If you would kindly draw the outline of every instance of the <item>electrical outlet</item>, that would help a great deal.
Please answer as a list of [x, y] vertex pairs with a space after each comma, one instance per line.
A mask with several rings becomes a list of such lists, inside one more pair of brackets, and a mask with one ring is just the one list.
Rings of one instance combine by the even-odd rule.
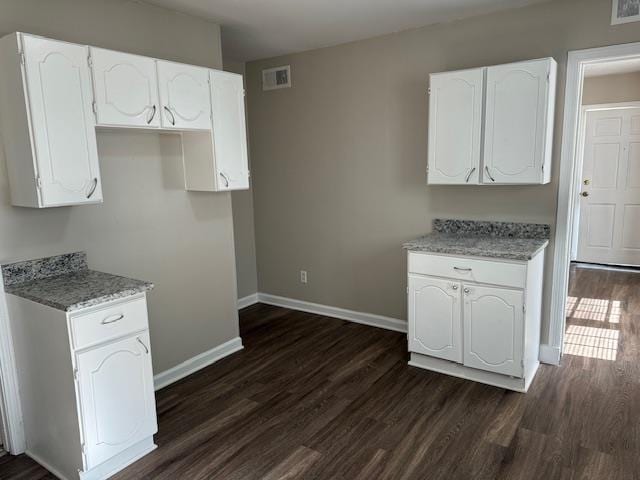
[[307, 271], [303, 270], [301, 270], [300, 273], [300, 282], [303, 284], [307, 284]]

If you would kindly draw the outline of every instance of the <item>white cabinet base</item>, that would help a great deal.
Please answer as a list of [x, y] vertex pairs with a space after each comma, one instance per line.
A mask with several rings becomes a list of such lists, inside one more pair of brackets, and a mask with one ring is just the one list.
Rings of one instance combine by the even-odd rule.
[[534, 378], [540, 363], [536, 360], [529, 364], [525, 364], [525, 374], [524, 378], [517, 378], [476, 369], [452, 362], [412, 352], [408, 364], [412, 366], [437, 372], [490, 385], [510, 390], [526, 393], [530, 385]]

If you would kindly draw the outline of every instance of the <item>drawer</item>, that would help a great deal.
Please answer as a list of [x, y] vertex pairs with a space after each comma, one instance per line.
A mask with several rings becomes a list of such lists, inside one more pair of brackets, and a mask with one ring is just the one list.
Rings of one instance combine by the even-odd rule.
[[73, 345], [75, 349], [79, 349], [98, 344], [139, 331], [148, 329], [146, 297], [115, 303], [110, 303], [84, 314], [73, 315], [70, 320]]
[[410, 252], [408, 264], [409, 273], [413, 273], [450, 278], [462, 281], [500, 285], [524, 289], [526, 280], [526, 263], [512, 263], [489, 260], [484, 260], [468, 257], [447, 256]]

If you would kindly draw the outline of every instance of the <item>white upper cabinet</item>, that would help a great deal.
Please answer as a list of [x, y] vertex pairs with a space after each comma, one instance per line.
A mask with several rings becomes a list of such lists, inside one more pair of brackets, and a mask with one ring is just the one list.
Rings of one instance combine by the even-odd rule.
[[556, 64], [550, 59], [538, 60], [491, 67], [487, 68], [486, 111], [483, 183], [522, 184], [547, 183], [550, 178], [550, 159], [552, 143], [553, 115], [555, 99], [555, 90]]
[[209, 69], [160, 60], [157, 63], [162, 123], [163, 128], [183, 130], [211, 130], [211, 108], [209, 78]]
[[249, 179], [246, 132], [245, 107], [243, 79], [241, 75], [219, 71], [211, 71], [211, 90], [212, 104], [213, 134], [218, 190], [233, 190], [249, 188]]
[[458, 282], [436, 278], [414, 275], [409, 275], [409, 318], [411, 319], [409, 333], [409, 350], [415, 352], [461, 363], [462, 357], [461, 305], [460, 303], [461, 287]]
[[477, 69], [431, 75], [430, 86], [429, 129], [428, 180], [429, 184], [478, 184], [480, 176], [481, 139], [484, 69]]
[[107, 126], [152, 127], [160, 127], [160, 121], [156, 61], [150, 58], [96, 48], [90, 48], [98, 124]]
[[[4, 138], [7, 143], [7, 164], [11, 186], [13, 205], [39, 208], [102, 202], [102, 196], [95, 130], [91, 78], [88, 63], [88, 47], [26, 35], [15, 34], [3, 39], [1, 47], [2, 51], [2, 110]], [[13, 61], [23, 63], [14, 67]]]
[[523, 347], [524, 329], [523, 292], [519, 291], [487, 286], [473, 285], [464, 285], [463, 289], [464, 295], [464, 365], [492, 372], [519, 377], [523, 376]]
[[551, 58], [454, 72], [432, 74], [430, 83], [428, 184], [541, 184], [550, 182], [556, 75], [556, 62]]

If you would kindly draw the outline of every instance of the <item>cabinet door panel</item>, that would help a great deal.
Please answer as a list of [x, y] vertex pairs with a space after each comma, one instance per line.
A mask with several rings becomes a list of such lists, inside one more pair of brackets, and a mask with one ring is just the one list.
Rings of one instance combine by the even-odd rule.
[[92, 108], [92, 88], [89, 68], [87, 47], [28, 36], [23, 36], [26, 80], [31, 118], [32, 133], [37, 162], [42, 207], [100, 202], [102, 198], [95, 129], [95, 120]]
[[409, 347], [410, 351], [462, 363], [461, 309], [460, 304], [460, 286], [457, 282], [428, 277], [409, 275]]
[[243, 76], [224, 72], [212, 70], [210, 74], [211, 78], [213, 132], [216, 169], [216, 180], [219, 190], [249, 189], [245, 110]]
[[211, 129], [211, 107], [209, 81], [209, 71], [204, 68], [163, 61], [157, 61], [160, 98], [162, 127], [172, 129], [180, 129], [207, 130]]
[[473, 285], [464, 285], [464, 337], [465, 341], [464, 356], [464, 362], [465, 366], [518, 377], [522, 377], [523, 341], [524, 314], [523, 309], [523, 292], [499, 288]]
[[486, 115], [483, 183], [541, 183], [543, 174], [542, 168], [546, 152], [548, 108], [553, 108], [549, 103], [549, 90], [550, 60], [540, 60], [491, 67], [487, 69]]
[[128, 54], [95, 48], [91, 48], [92, 67], [97, 109], [98, 123], [102, 125], [142, 127], [160, 127], [160, 113], [158, 109], [158, 93], [156, 65], [154, 59]]
[[478, 184], [479, 178], [481, 143], [484, 68], [432, 75], [430, 83], [429, 128], [428, 162], [429, 166], [428, 177], [428, 184]]
[[147, 332], [137, 336], [131, 337], [87, 351], [77, 355], [78, 381], [88, 468], [92, 468], [140, 441], [157, 432], [157, 427], [151, 358], [149, 351], [149, 336]]

